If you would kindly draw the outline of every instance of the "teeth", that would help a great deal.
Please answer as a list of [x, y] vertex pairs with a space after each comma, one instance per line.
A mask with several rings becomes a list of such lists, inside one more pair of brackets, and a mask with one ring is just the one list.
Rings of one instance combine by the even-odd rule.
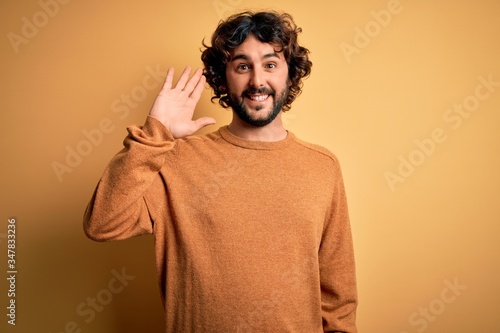
[[267, 99], [268, 95], [252, 95], [254, 96], [250, 96], [250, 100], [251, 99], [255, 101], [263, 101]]

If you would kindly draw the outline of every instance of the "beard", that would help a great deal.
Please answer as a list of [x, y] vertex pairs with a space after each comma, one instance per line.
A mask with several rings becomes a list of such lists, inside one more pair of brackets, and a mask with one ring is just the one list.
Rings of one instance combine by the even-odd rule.
[[[242, 92], [241, 97], [233, 93], [229, 92], [228, 96], [229, 98], [229, 104], [238, 117], [243, 121], [248, 124], [255, 127], [262, 127], [269, 124], [277, 117], [284, 105], [287, 99], [289, 91], [288, 85], [287, 84], [280, 94], [276, 96], [276, 91], [272, 89], [262, 88], [249, 88]], [[248, 110], [247, 106], [244, 103], [245, 97], [253, 94], [266, 94], [273, 98], [273, 103], [271, 108], [265, 117], [253, 117]], [[258, 111], [262, 110], [263, 106], [258, 106], [254, 109]]]

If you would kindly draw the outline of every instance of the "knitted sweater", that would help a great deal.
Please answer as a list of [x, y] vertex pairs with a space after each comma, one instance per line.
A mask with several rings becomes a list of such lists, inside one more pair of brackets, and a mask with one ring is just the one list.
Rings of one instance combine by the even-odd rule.
[[104, 173], [85, 212], [84, 229], [88, 237], [96, 241], [119, 240], [143, 234], [154, 234], [157, 272], [166, 316], [166, 331], [174, 333], [210, 332], [217, 333], [241, 332], [278, 333], [357, 332], [355, 321], [357, 301], [353, 247], [344, 188], [338, 161], [327, 149], [301, 141], [290, 131], [285, 139], [277, 142], [250, 141], [233, 135], [226, 126], [211, 134], [175, 139], [161, 123], [149, 116], [143, 126], [130, 126], [124, 144], [125, 148], [112, 159]]

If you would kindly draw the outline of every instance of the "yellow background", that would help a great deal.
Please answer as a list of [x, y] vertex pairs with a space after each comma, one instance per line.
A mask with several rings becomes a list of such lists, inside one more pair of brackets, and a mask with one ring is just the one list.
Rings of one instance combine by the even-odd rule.
[[[14, 216], [17, 224], [17, 326], [6, 325], [7, 285], [4, 276], [0, 284], [0, 331], [17, 332], [80, 332], [162, 332], [163, 315], [154, 270], [152, 237], [147, 236], [116, 243], [95, 243], [85, 238], [81, 224], [83, 211], [107, 162], [121, 147], [127, 124], [142, 123], [160, 86], [149, 77], [149, 90], [140, 89], [149, 71], [175, 66], [177, 76], [185, 65], [200, 66], [201, 39], [208, 39], [221, 18], [244, 9], [277, 9], [290, 12], [304, 31], [299, 40], [310, 49], [314, 67], [301, 95], [285, 117], [286, 127], [303, 139], [322, 145], [333, 151], [341, 160], [349, 202], [356, 252], [359, 292], [358, 330], [388, 333], [499, 332], [498, 301], [500, 295], [499, 188], [500, 56], [500, 2], [493, 0], [467, 1], [394, 0], [390, 1], [275, 1], [239, 0], [175, 1], [72, 1], [54, 6], [55, 1], [1, 1], [1, 99], [1, 181], [0, 248], [1, 276], [6, 275], [7, 219]], [[103, 296], [115, 269], [135, 278], [88, 322], [75, 310], [90, 297]], [[58, 177], [53, 167], [54, 163], [66, 164], [67, 149], [85, 149], [85, 131], [95, 130], [104, 119], [111, 129], [92, 145], [80, 162]], [[206, 89], [195, 115], [212, 115], [222, 126], [230, 120], [230, 112], [210, 103], [210, 91]], [[450, 107], [479, 101], [469, 116], [451, 121]], [[136, 98], [127, 107], [129, 115], [114, 112], [124, 96], [133, 94]], [[416, 165], [413, 170], [399, 165], [411, 157]], [[434, 130], [440, 131], [440, 142], [430, 145]], [[36, 32], [22, 27], [28, 22], [39, 24]], [[492, 86], [479, 88], [481, 78], [495, 82]], [[43, 13], [42, 3], [51, 4], [51, 16]], [[23, 37], [23, 32], [30, 37], [16, 44], [11, 39]], [[450, 290], [449, 284], [458, 284], [459, 289]], [[391, 184], [386, 177], [400, 177]], [[472, 97], [480, 91], [481, 101]]]

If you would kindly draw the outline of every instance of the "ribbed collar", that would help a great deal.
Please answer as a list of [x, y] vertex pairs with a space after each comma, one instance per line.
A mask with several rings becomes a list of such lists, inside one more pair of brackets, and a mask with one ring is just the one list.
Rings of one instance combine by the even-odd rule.
[[282, 140], [270, 142], [266, 141], [255, 141], [242, 138], [237, 136], [230, 132], [227, 125], [219, 128], [219, 132], [222, 138], [229, 143], [237, 146], [249, 149], [264, 150], [269, 150], [282, 149], [290, 145], [295, 139], [295, 135], [291, 132], [287, 131], [287, 137]]

